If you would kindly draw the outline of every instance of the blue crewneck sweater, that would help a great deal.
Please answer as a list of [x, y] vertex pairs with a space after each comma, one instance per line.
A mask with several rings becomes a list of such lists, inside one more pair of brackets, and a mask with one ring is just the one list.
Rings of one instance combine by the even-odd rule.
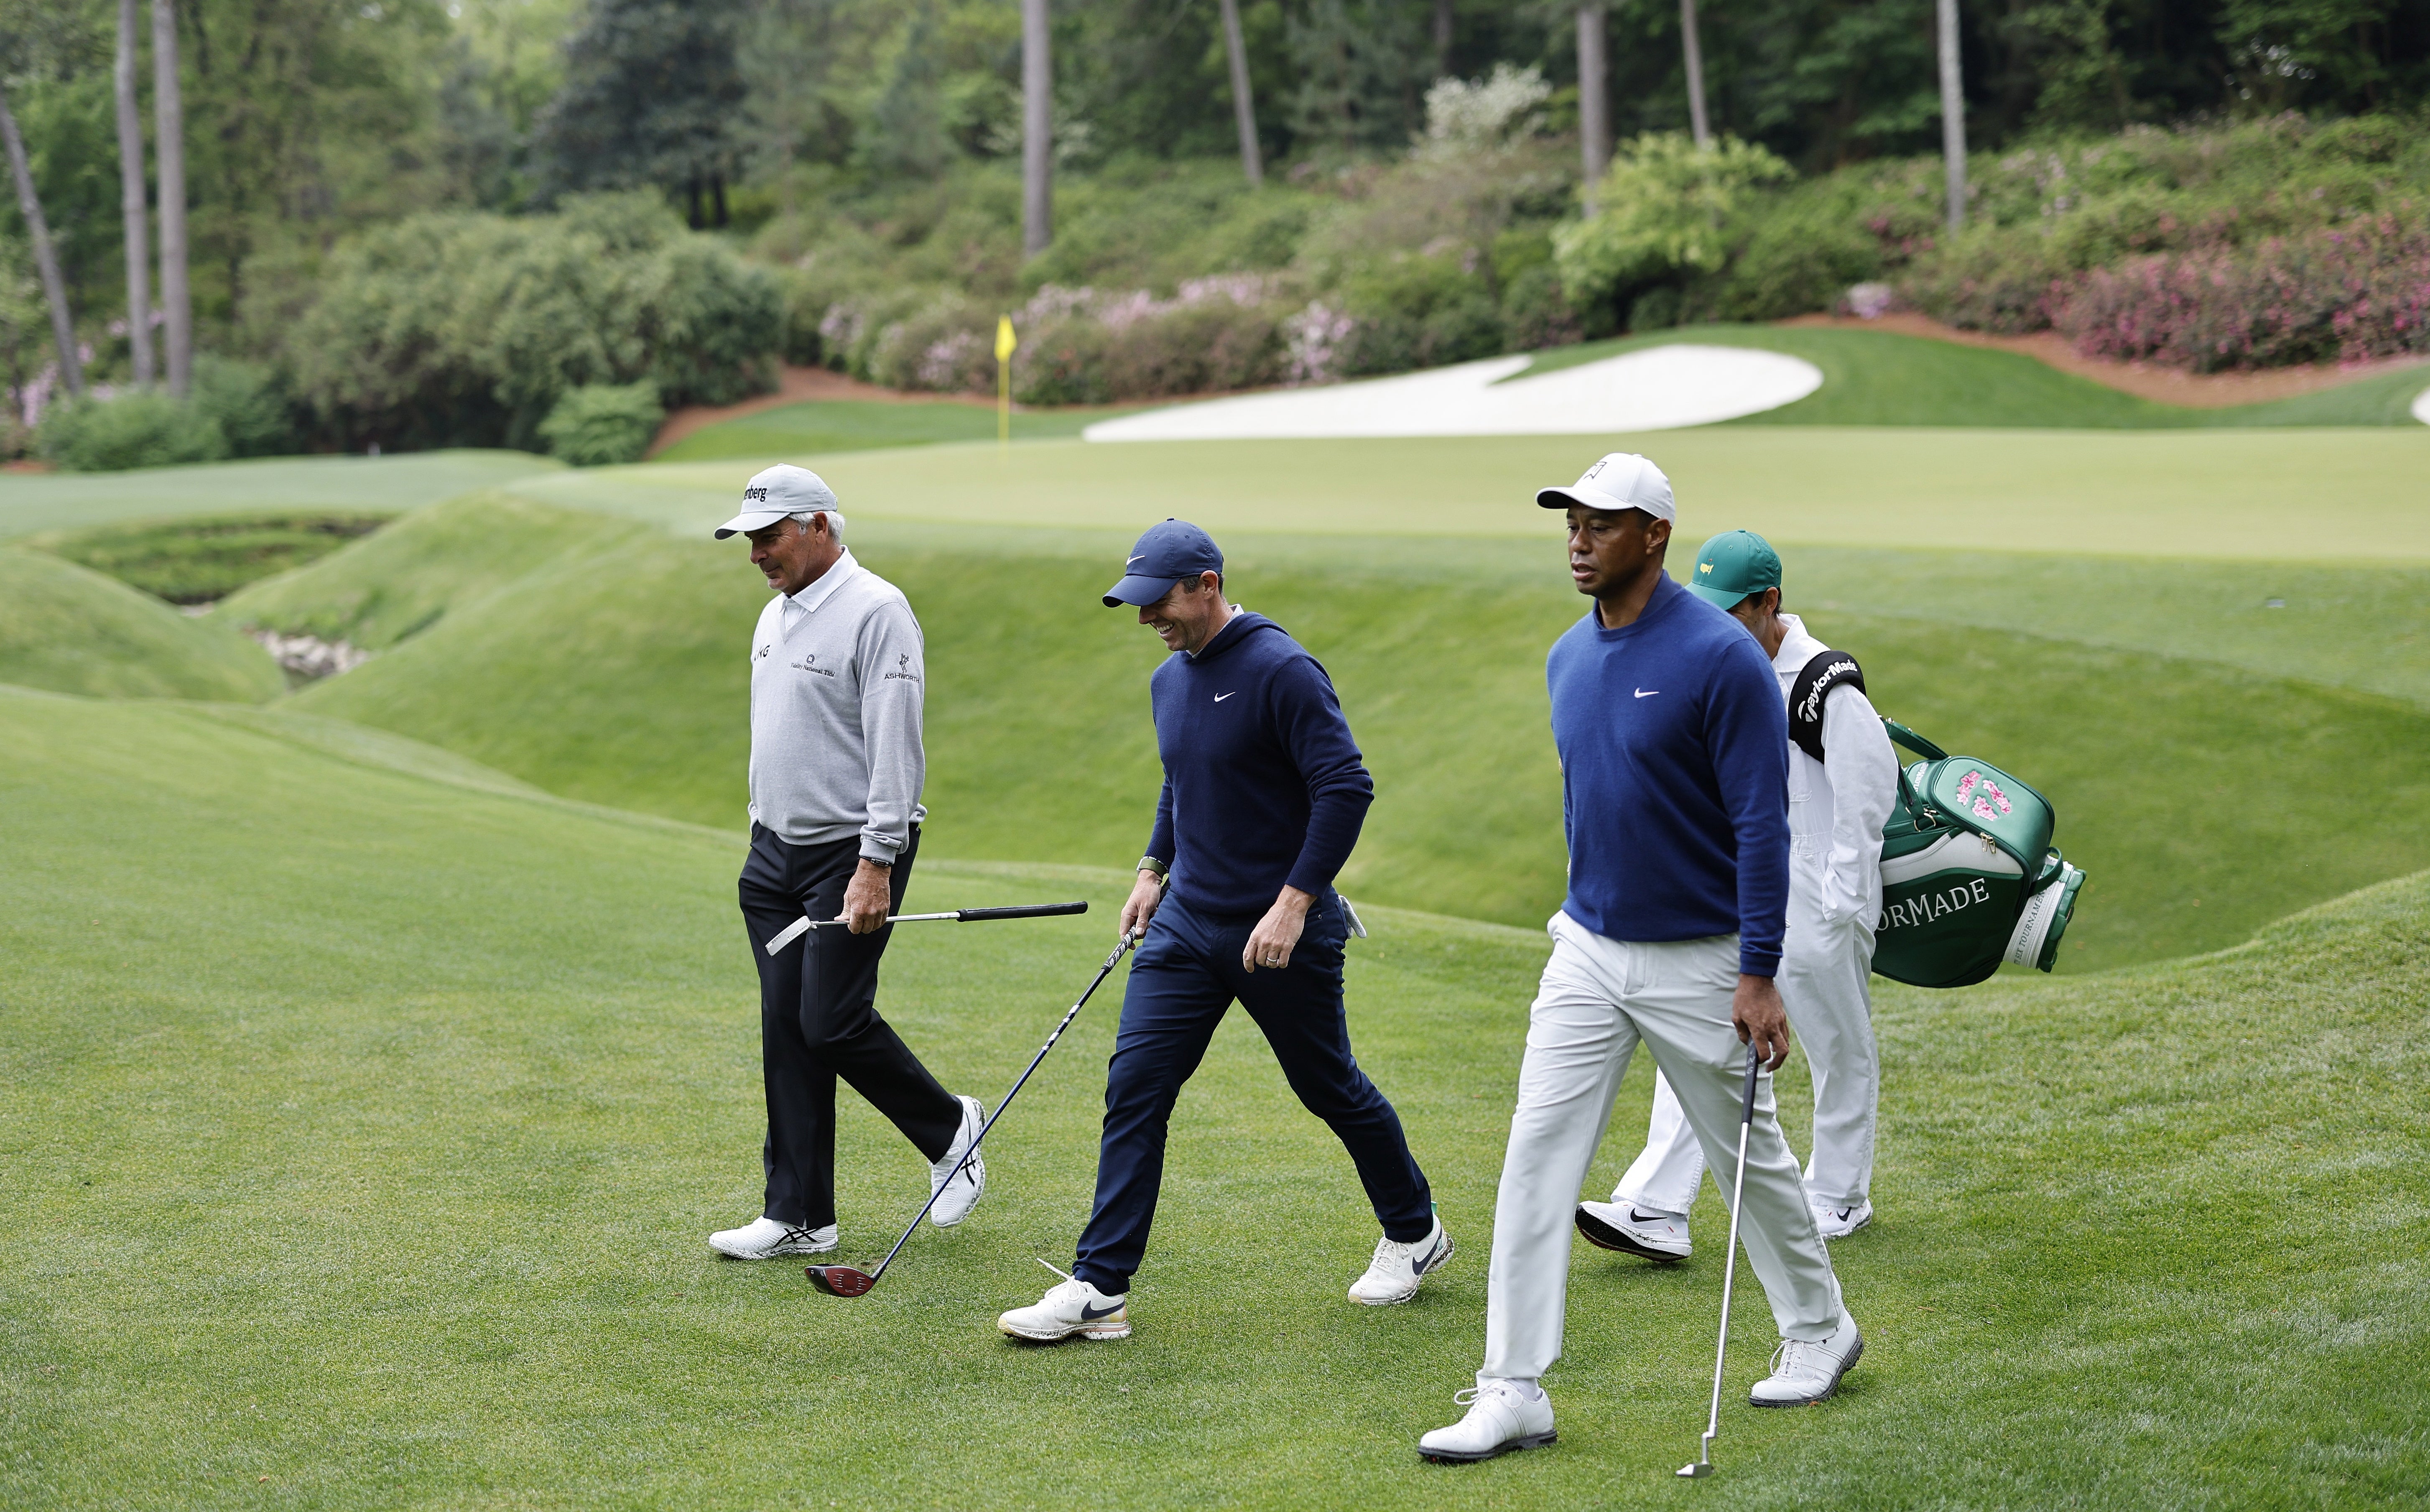
[[1638, 621], [1617, 629], [1604, 628], [1593, 608], [1556, 642], [1547, 658], [1553, 728], [1563, 770], [1565, 827], [1571, 858], [1566, 914], [1600, 936], [1628, 941], [1670, 941], [1738, 933], [1742, 974], [1773, 976], [1781, 954], [1789, 875], [1787, 719], [1774, 670], [1751, 634], [1728, 614], [1690, 593], [1664, 575]]
[[1271, 620], [1244, 611], [1233, 618], [1197, 655], [1176, 652], [1160, 664], [1150, 681], [1154, 716], [1165, 777], [1148, 855], [1171, 863], [1170, 892], [1193, 909], [1215, 914], [1263, 914], [1286, 884], [1320, 897], [1347, 861], [1374, 790], [1329, 679], [1317, 660]]

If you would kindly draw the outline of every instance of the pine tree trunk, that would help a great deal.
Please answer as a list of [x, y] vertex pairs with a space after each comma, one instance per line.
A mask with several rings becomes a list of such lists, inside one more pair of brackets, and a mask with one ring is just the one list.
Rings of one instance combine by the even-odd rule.
[[174, 0], [151, 0], [155, 71], [156, 155], [158, 159], [161, 290], [168, 390], [181, 399], [190, 391], [192, 363], [192, 324], [190, 293], [182, 109]]
[[1576, 12], [1580, 134], [1584, 180], [1583, 197], [1588, 215], [1597, 210], [1599, 186], [1608, 165], [1611, 143], [1608, 99], [1606, 12], [1600, 7], [1581, 7]]
[[1937, 0], [1938, 46], [1945, 165], [1946, 222], [1953, 233], [1962, 227], [1966, 214], [1967, 174], [1965, 123], [1956, 0]]
[[1438, 77], [1451, 76], [1453, 70], [1453, 52], [1455, 23], [1454, 0], [1435, 0], [1433, 18], [1432, 38], [1436, 54], [1436, 71]]
[[1221, 16], [1225, 42], [1242, 167], [1248, 183], [1254, 188], [1262, 184], [1262, 161], [1257, 131], [1243, 35], [1237, 0], [1221, 0]]
[[710, 175], [714, 227], [721, 229], [730, 226], [730, 216], [725, 184], [721, 173]]
[[1699, 33], [1695, 0], [1681, 0], [1681, 24], [1692, 140], [1699, 148], [1709, 145], [1710, 134], [1706, 100]]
[[40, 276], [49, 307], [62, 380], [71, 394], [83, 395], [85, 384], [67, 298], [56, 253], [47, 229], [19, 129], [4, 93], [0, 91], [0, 137], [4, 139], [20, 207], [28, 229]]
[[1052, 76], [1047, 0], [1022, 0], [1024, 125], [1024, 256], [1032, 258], [1043, 252], [1052, 241]]
[[120, 0], [114, 79], [122, 185], [125, 258], [127, 290], [127, 318], [134, 382], [148, 388], [157, 378], [151, 328], [150, 258], [144, 142], [138, 92], [141, 16], [140, 0]]

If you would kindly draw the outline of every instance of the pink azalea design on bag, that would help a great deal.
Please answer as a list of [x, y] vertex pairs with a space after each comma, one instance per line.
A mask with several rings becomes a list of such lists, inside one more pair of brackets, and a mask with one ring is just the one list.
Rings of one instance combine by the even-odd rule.
[[1991, 820], [2012, 812], [2012, 805], [1993, 781], [1972, 770], [1959, 780], [1956, 790], [1957, 799], [1980, 819]]

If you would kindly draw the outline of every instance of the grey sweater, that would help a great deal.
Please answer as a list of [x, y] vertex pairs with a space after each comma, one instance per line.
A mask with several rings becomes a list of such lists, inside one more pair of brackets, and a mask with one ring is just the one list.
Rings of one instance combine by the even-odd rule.
[[924, 645], [920, 627], [902, 591], [858, 565], [849, 552], [798, 596], [772, 598], [759, 619], [752, 640], [750, 815], [783, 839], [795, 844], [829, 843], [857, 835], [861, 857], [890, 863], [907, 844], [910, 827], [926, 817], [919, 802], [925, 776], [923, 744]]

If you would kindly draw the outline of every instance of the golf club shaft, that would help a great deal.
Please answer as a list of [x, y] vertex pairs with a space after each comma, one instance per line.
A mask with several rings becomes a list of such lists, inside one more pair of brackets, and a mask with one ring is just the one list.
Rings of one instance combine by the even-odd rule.
[[1707, 1428], [1703, 1437], [1702, 1461], [1708, 1464], [1710, 1445], [1718, 1431], [1718, 1410], [1723, 1386], [1728, 1327], [1748, 1147], [1762, 1054], [1752, 1041], [1749, 1046], [1737, 1167], [1730, 1210], [1731, 1214], [1716, 1363]]
[[952, 1181], [977, 1150], [995, 1123], [1002, 1118], [1016, 1096], [1091, 996], [1134, 943], [1132, 937], [1124, 936], [1082, 994], [1069, 1009], [974, 1138], [945, 1181], [938, 1184], [929, 1198], [871, 1275], [871, 1288], [875, 1285]]
[[[925, 922], [983, 922], [1086, 913], [1088, 906], [1085, 902], [966, 909], [932, 913], [889, 916], [886, 924]], [[772, 957], [807, 931], [847, 924], [846, 919], [814, 920], [805, 917], [796, 921], [770, 939], [764, 950]]]

